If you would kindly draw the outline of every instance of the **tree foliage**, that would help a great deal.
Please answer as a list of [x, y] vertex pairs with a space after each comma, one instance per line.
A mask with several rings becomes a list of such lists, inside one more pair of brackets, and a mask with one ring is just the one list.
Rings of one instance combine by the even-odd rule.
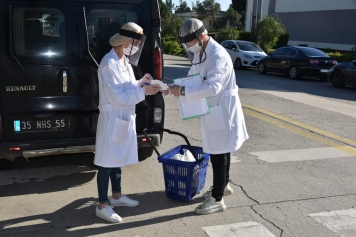
[[181, 18], [180, 17], [173, 14], [172, 11], [174, 9], [174, 5], [171, 0], [165, 0], [165, 2], [161, 1], [163, 0], [158, 0], [162, 22], [162, 36], [163, 38], [172, 37], [177, 37], [179, 29], [182, 24], [183, 23]]
[[239, 31], [236, 29], [232, 27], [225, 27], [220, 29], [219, 29], [216, 36], [216, 41], [220, 43], [225, 40], [237, 40], [239, 37]]
[[221, 9], [220, 4], [215, 2], [215, 0], [204, 0], [203, 2], [197, 1], [196, 2], [194, 9], [197, 13], [200, 19], [202, 19], [208, 16], [211, 16], [213, 20], [213, 27], [216, 31], [217, 30], [217, 26], [216, 15], [219, 14]]
[[236, 27], [240, 24], [238, 24], [240, 19], [242, 16], [240, 13], [235, 10], [234, 9], [231, 4], [229, 8], [225, 13], [224, 16], [229, 20], [230, 20], [231, 27], [232, 26]]
[[176, 6], [175, 9], [175, 13], [181, 13], [190, 12], [191, 10], [186, 1], [180, 0], [179, 0], [179, 4], [180, 2], [179, 6]]
[[276, 18], [271, 18], [270, 16], [266, 16], [266, 17], [256, 23], [253, 28], [253, 34], [254, 40], [265, 52], [269, 52], [276, 44], [279, 39], [280, 35], [284, 34], [286, 31], [285, 27], [282, 25], [278, 17]]

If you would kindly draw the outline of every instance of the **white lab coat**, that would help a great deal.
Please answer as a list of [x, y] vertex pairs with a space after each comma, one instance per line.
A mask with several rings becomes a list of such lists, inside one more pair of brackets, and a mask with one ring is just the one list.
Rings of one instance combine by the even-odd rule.
[[100, 112], [97, 129], [96, 139], [94, 164], [103, 167], [121, 167], [132, 164], [138, 163], [137, 140], [135, 118], [135, 105], [145, 99], [144, 89], [139, 86], [139, 81], [136, 81], [131, 65], [127, 61], [123, 66], [113, 48], [109, 53], [105, 55], [101, 62], [98, 70], [99, 86], [99, 108]]
[[[236, 84], [236, 78], [232, 62], [230, 57], [226, 50], [211, 37], [205, 50], [207, 57], [203, 63], [197, 65], [193, 65], [189, 71], [188, 75], [199, 73], [204, 81], [202, 85], [196, 86], [186, 86], [185, 91], [187, 100], [191, 100], [203, 98], [207, 98], [207, 102], [210, 108], [210, 114], [201, 117], [201, 126], [203, 150], [205, 153], [218, 154], [233, 152], [239, 149], [245, 140], [249, 137], [247, 131], [241, 104], [238, 94], [238, 87]], [[193, 63], [199, 63], [199, 53], [194, 55]], [[205, 55], [201, 56], [204, 60]]]

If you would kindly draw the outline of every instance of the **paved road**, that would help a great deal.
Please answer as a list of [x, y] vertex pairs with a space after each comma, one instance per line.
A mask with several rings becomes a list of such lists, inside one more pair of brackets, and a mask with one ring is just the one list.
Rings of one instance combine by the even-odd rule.
[[[356, 150], [356, 135], [354, 129], [356, 106], [356, 88], [336, 89], [331, 87], [330, 83], [311, 79], [304, 79], [296, 81], [277, 75], [260, 75], [254, 70], [236, 70], [237, 82], [250, 138], [234, 156], [231, 172], [234, 194], [224, 199], [228, 208], [226, 212], [205, 216], [198, 216], [191, 212], [202, 200], [198, 194], [189, 204], [165, 198], [161, 164], [156, 161], [156, 155], [136, 165], [123, 168], [123, 191], [141, 202], [141, 206], [134, 208], [115, 208], [125, 221], [120, 224], [106, 224], [95, 217], [94, 210], [97, 199], [95, 182], [96, 171], [92, 164], [93, 155], [79, 155], [34, 159], [27, 165], [23, 160], [17, 159], [13, 170], [0, 172], [0, 217], [0, 236], [201, 236], [247, 236], [251, 237], [290, 236], [302, 237], [307, 236], [334, 237], [341, 236], [356, 237], [356, 184], [355, 180]], [[199, 118], [181, 122], [178, 111], [176, 98], [166, 97], [166, 128], [180, 131], [188, 136], [189, 140], [195, 145], [201, 145]], [[165, 55], [165, 82], [171, 82], [174, 78], [186, 76], [189, 64], [184, 58]], [[165, 135], [164, 142], [159, 149], [160, 153], [183, 142], [181, 138], [171, 135]], [[212, 174], [210, 166], [204, 191], [208, 189], [212, 181]]]

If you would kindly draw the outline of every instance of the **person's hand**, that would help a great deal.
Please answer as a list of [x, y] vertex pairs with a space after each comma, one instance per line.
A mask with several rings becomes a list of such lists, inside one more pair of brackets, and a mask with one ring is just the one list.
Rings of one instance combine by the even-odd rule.
[[167, 96], [168, 95], [170, 91], [168, 90], [161, 90], [161, 93], [165, 96]]
[[172, 85], [174, 86], [170, 86], [169, 89], [169, 91], [173, 94], [171, 95], [178, 96], [180, 95], [180, 86], [178, 85]]
[[144, 86], [144, 90], [146, 95], [153, 95], [159, 92], [160, 90], [161, 92], [161, 87], [158, 85], [146, 85], [148, 86]]
[[138, 81], [140, 81], [140, 86], [142, 87], [148, 84], [150, 84], [153, 79], [153, 77], [148, 73], [146, 73], [143, 78], [142, 78]]

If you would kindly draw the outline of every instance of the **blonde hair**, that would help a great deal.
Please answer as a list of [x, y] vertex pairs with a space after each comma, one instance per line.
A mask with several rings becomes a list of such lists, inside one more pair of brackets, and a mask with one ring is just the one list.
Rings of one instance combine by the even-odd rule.
[[[117, 46], [121, 45], [125, 43], [131, 39], [131, 38], [121, 35], [118, 33], [117, 33], [111, 37], [109, 41], [110, 45], [114, 47]], [[127, 23], [121, 27], [121, 29], [130, 31], [144, 35], [143, 29], [140, 26], [133, 22], [129, 22]]]

